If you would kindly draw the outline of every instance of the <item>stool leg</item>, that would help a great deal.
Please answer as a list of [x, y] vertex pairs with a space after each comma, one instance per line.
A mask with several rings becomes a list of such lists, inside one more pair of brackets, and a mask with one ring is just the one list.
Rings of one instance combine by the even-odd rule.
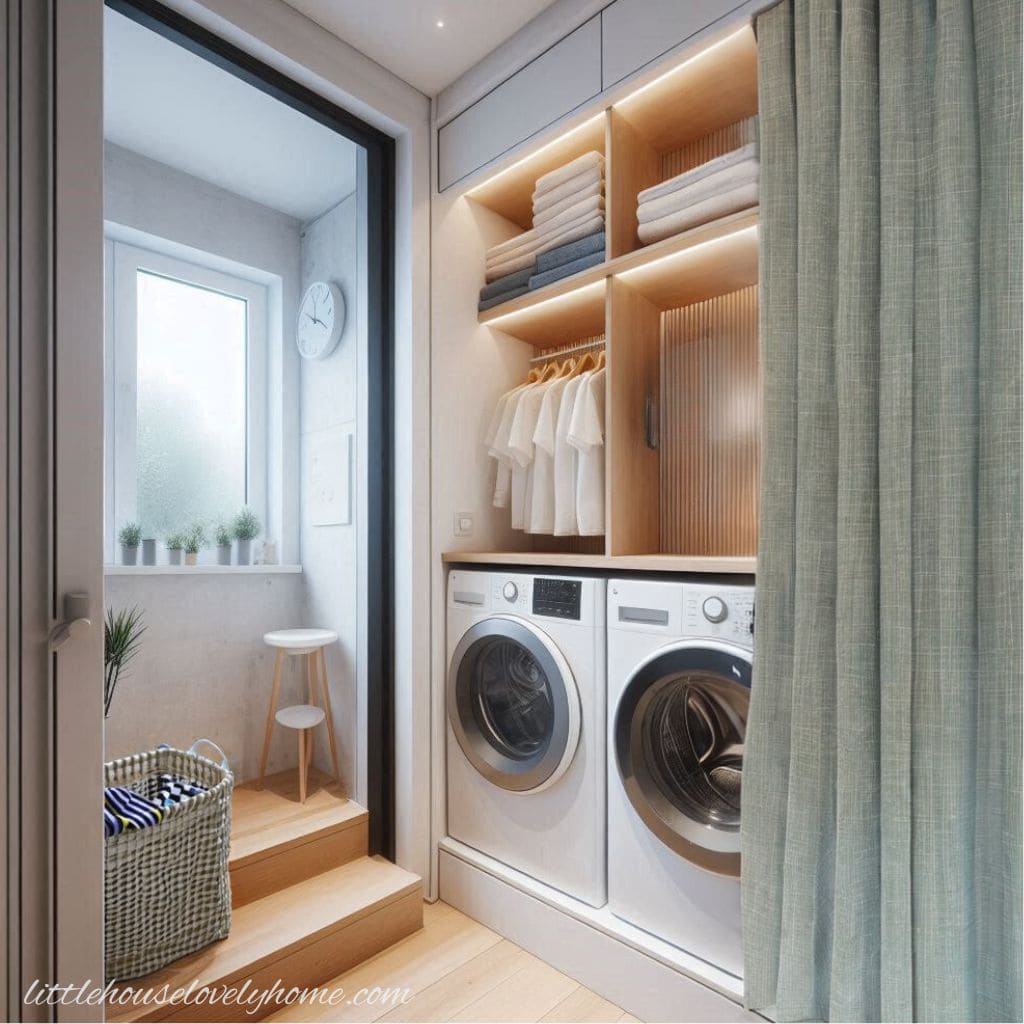
[[280, 687], [282, 667], [285, 655], [284, 650], [279, 648], [276, 653], [272, 690], [267, 716], [264, 743], [261, 756], [257, 789], [262, 789], [267, 766]]
[[306, 757], [306, 729], [298, 729], [298, 766], [300, 801], [303, 805], [306, 801], [307, 766]]
[[[316, 668], [314, 660], [315, 656], [315, 651], [305, 655], [308, 692], [308, 704], [312, 706], [318, 706], [317, 689], [315, 672]], [[311, 765], [314, 757], [315, 737], [315, 730], [308, 730], [306, 745], [306, 760], [307, 766]]]
[[334, 772], [337, 783], [341, 787], [342, 783], [338, 760], [332, 713], [323, 648], [319, 648], [317, 652], [319, 664], [319, 670], [318, 675], [325, 713], [325, 719]]

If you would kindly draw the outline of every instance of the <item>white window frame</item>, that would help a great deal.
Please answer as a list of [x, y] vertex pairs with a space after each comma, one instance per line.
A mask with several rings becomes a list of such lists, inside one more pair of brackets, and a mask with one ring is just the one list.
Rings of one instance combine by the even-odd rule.
[[107, 237], [105, 244], [105, 262], [107, 271], [105, 460], [107, 564], [117, 562], [117, 532], [121, 524], [137, 520], [137, 474], [135, 454], [137, 431], [137, 272], [148, 272], [246, 301], [246, 502], [265, 524], [267, 520], [267, 438], [268, 290], [265, 285], [194, 262]]

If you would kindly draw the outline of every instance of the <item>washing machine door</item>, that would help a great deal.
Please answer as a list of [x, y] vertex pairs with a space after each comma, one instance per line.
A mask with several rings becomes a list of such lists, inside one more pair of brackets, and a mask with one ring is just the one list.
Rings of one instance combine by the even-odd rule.
[[492, 616], [471, 626], [458, 643], [450, 664], [447, 689], [448, 718], [459, 747], [476, 770], [494, 785], [513, 792], [535, 792], [554, 784], [570, 766], [578, 744], [580, 728], [580, 703], [578, 690], [568, 664], [551, 639], [543, 631], [527, 621], [509, 616]]
[[750, 653], [715, 641], [685, 641], [658, 651], [639, 666], [625, 686], [614, 716], [614, 748], [619, 774], [630, 803], [650, 830], [675, 852], [701, 867], [720, 874], [738, 876], [740, 867], [740, 823], [742, 764], [751, 677]]

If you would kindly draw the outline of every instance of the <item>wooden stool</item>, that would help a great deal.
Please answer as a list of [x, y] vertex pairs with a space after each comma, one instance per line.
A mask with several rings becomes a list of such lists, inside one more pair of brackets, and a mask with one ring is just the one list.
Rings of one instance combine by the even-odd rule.
[[[266, 771], [275, 720], [288, 727], [297, 729], [299, 733], [300, 759], [300, 793], [304, 803], [307, 768], [312, 759], [315, 726], [325, 720], [335, 778], [340, 787], [342, 782], [339, 768], [330, 697], [323, 648], [337, 641], [337, 633], [327, 629], [297, 628], [269, 632], [263, 637], [266, 644], [277, 649], [270, 702], [267, 715], [265, 737], [261, 758], [257, 788], [262, 788]], [[306, 658], [306, 670], [308, 685], [308, 704], [285, 709], [278, 715], [278, 704], [282, 671], [285, 657], [302, 657]], [[292, 721], [306, 720], [309, 716], [286, 714], [301, 711], [320, 711], [320, 717], [310, 725], [292, 724]], [[322, 710], [317, 706], [322, 698]], [[290, 720], [286, 721], [280, 715], [284, 715]]]
[[278, 710], [275, 716], [276, 721], [282, 726], [296, 730], [298, 735], [298, 766], [300, 802], [304, 804], [306, 800], [308, 772], [309, 764], [312, 758], [315, 727], [325, 720], [325, 711], [320, 707], [309, 705], [295, 705]]

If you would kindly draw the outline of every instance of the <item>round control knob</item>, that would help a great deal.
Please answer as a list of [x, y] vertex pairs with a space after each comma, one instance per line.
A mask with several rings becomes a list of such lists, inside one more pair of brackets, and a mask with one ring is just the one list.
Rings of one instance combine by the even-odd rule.
[[518, 589], [515, 583], [511, 581], [504, 584], [502, 593], [507, 602], [514, 603], [518, 596]]
[[705, 617], [709, 622], [716, 623], [720, 623], [726, 619], [728, 612], [727, 606], [720, 598], [712, 596], [706, 599], [703, 603], [702, 609]]

